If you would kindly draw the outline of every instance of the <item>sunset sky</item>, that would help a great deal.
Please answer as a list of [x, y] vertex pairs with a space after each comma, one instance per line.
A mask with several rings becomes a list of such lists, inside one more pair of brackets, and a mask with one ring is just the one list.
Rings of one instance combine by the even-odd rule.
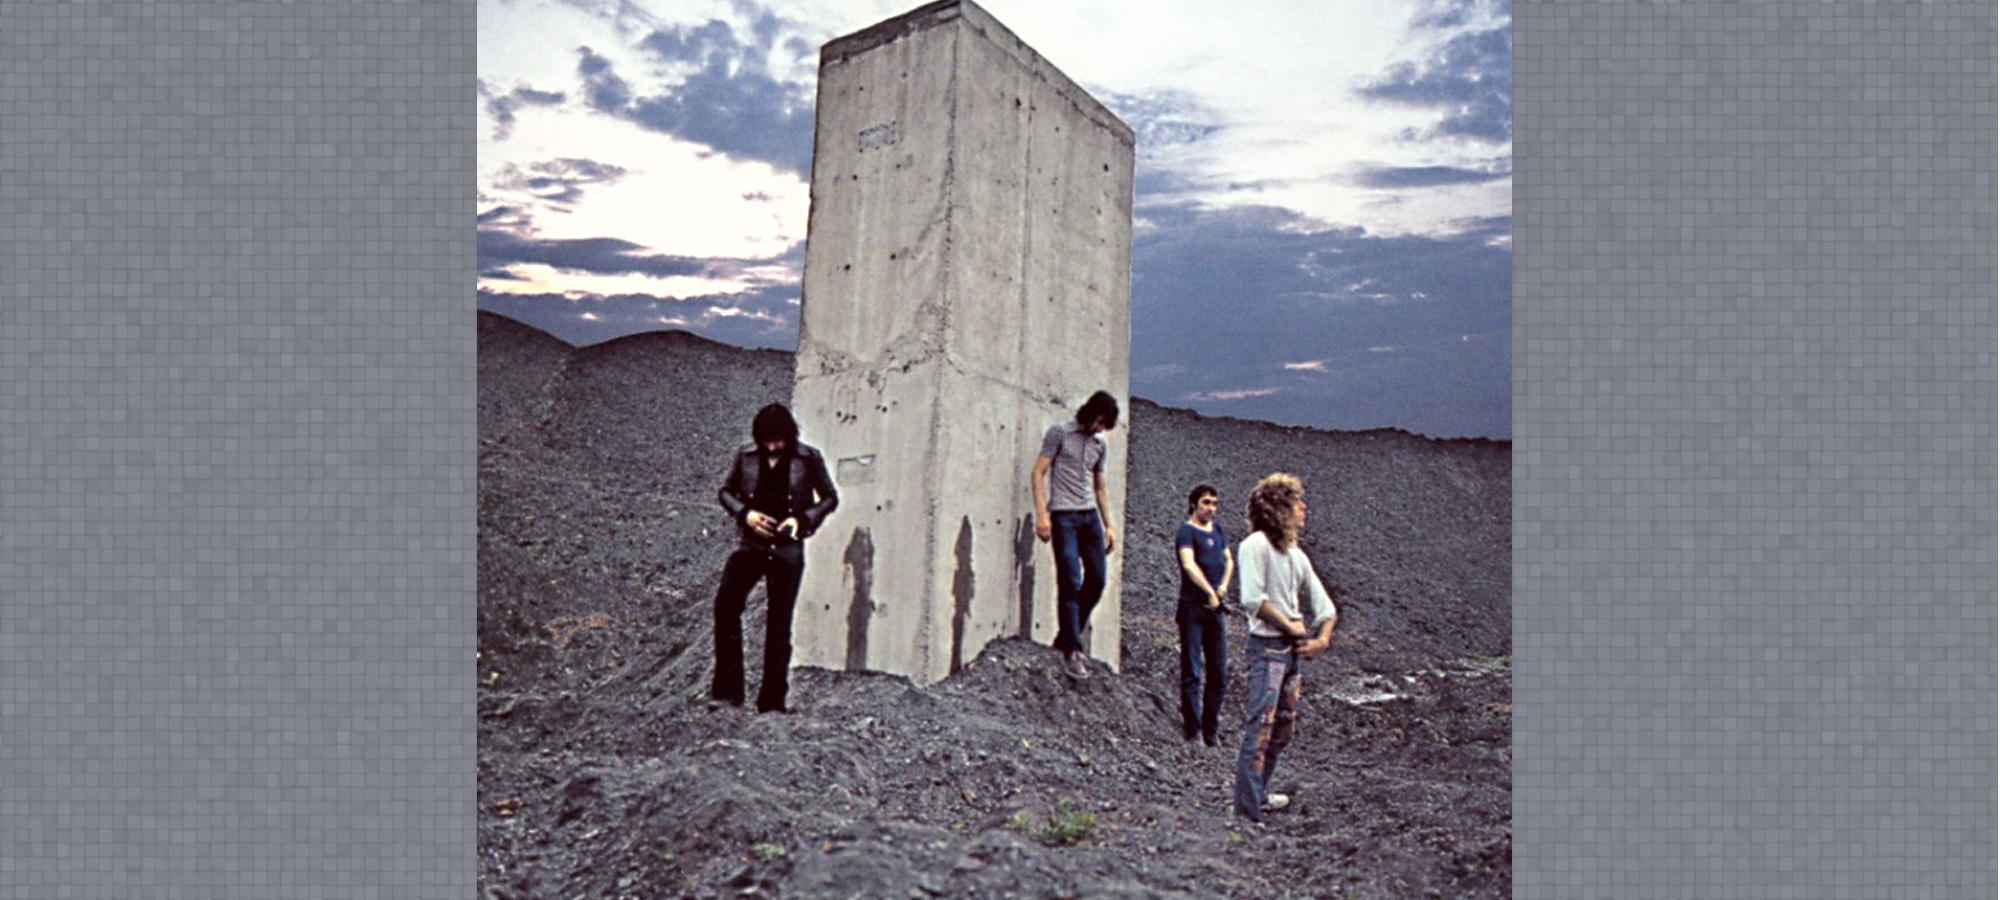
[[[982, 0], [979, 4], [1123, 119], [1137, 134], [1132, 303], [1131, 394], [1200, 412], [1338, 429], [1393, 427], [1438, 437], [1511, 437], [1511, 2], [1248, 1], [1223, 12], [1216, 3]], [[806, 226], [817, 55], [822, 43], [915, 8], [919, 3], [815, 0], [778, 5], [680, 0], [481, 0], [478, 13], [478, 304], [582, 345], [644, 330], [680, 328], [740, 346], [794, 349]]]

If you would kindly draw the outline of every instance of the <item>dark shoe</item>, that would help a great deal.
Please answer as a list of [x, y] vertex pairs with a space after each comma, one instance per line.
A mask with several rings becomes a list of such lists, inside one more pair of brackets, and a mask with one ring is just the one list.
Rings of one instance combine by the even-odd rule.
[[1090, 674], [1086, 655], [1080, 652], [1070, 654], [1070, 673], [1079, 679], [1088, 678]]
[[1216, 735], [1210, 734], [1204, 734], [1202, 738], [1206, 746], [1210, 747], [1214, 747], [1218, 746], [1218, 741]]

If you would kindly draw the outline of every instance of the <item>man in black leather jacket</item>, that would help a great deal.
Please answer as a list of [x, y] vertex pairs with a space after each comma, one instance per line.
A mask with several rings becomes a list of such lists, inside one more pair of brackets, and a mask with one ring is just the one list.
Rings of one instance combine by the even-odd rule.
[[773, 403], [758, 411], [752, 425], [753, 442], [735, 454], [717, 498], [738, 526], [739, 545], [726, 564], [715, 600], [715, 670], [711, 690], [712, 698], [741, 706], [745, 696], [741, 617], [749, 591], [761, 579], [765, 580], [768, 603], [763, 675], [756, 706], [759, 711], [784, 711], [787, 692], [793, 612], [804, 568], [803, 540], [814, 533], [839, 502], [824, 456], [816, 448], [799, 442], [797, 424], [784, 404]]

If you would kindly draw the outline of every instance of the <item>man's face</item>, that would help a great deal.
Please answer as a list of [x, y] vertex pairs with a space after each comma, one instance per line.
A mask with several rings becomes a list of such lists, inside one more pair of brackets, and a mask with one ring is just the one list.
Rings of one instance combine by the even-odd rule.
[[775, 457], [781, 453], [784, 447], [785, 442], [781, 440], [760, 441], [760, 448], [763, 454], [768, 457]]
[[1095, 435], [1111, 431], [1115, 426], [1114, 421], [1100, 418], [1090, 420], [1084, 427], [1085, 433]]
[[1297, 524], [1299, 528], [1303, 529], [1306, 523], [1306, 516], [1307, 504], [1302, 494], [1295, 502], [1295, 512]]
[[1202, 496], [1197, 500], [1194, 512], [1195, 519], [1199, 524], [1206, 525], [1212, 521], [1218, 507], [1218, 498], [1213, 495]]

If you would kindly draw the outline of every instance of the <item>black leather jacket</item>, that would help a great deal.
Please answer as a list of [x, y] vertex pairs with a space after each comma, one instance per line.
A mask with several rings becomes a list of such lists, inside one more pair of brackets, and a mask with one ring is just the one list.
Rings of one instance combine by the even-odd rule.
[[[802, 540], [816, 532], [824, 520], [838, 506], [838, 496], [822, 452], [809, 445], [798, 442], [787, 466], [791, 506], [799, 511], [800, 532], [797, 539]], [[774, 541], [757, 534], [745, 524], [745, 515], [755, 497], [764, 468], [756, 444], [750, 443], [743, 446], [732, 461], [718, 494], [719, 502], [738, 526], [741, 539], [746, 544], [763, 547], [787, 541], [781, 537]]]

